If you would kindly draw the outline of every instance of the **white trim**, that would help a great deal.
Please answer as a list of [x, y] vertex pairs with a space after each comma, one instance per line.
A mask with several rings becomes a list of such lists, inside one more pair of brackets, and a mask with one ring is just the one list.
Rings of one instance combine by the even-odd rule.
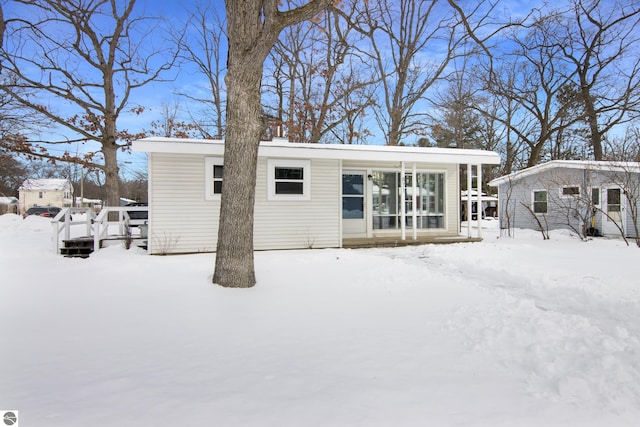
[[467, 222], [467, 237], [471, 239], [471, 229], [472, 213], [473, 215], [472, 208], [472, 199], [471, 197], [472, 193], [471, 188], [472, 190], [472, 184], [473, 164], [467, 164], [467, 206], [466, 210]]
[[[338, 222], [339, 226], [339, 230], [340, 248], [344, 247], [343, 246], [343, 241], [344, 237], [343, 233], [342, 204], [342, 197], [338, 197], [337, 213], [339, 217], [339, 221]], [[340, 179], [344, 171], [342, 159], [339, 162], [339, 167]], [[342, 178], [339, 181], [339, 192], [341, 196], [343, 189], [342, 186]]]
[[483, 206], [482, 191], [482, 165], [478, 164], [476, 167], [476, 173], [477, 177], [476, 181], [477, 201], [477, 210], [476, 214], [477, 216], [477, 237], [482, 239], [482, 223], [484, 210]]
[[[260, 141], [258, 156], [262, 157], [285, 158], [334, 159], [397, 162], [401, 161], [422, 163], [457, 164], [500, 164], [501, 158], [496, 152], [481, 150], [441, 148], [433, 147], [393, 146], [336, 144], [310, 144], [276, 141]], [[134, 141], [132, 145], [132, 151], [168, 153], [201, 154], [215, 156], [221, 156], [224, 152], [224, 140], [206, 140], [150, 137]]]
[[596, 171], [603, 171], [640, 173], [640, 162], [626, 162], [604, 161], [589, 161], [567, 160], [555, 160], [530, 167], [495, 179], [489, 182], [488, 186], [497, 187], [503, 184], [512, 181], [521, 179], [549, 169], [560, 168], [576, 169]]
[[[273, 159], [267, 159], [267, 199], [271, 201], [294, 200], [311, 200], [311, 160]], [[276, 194], [275, 167], [292, 168], [303, 168], [303, 194]]]
[[214, 178], [213, 165], [223, 166], [223, 157], [205, 157], [205, 194], [204, 196], [205, 200], [220, 200], [220, 194], [214, 193]]
[[412, 234], [413, 240], [417, 240], [417, 192], [418, 192], [417, 187], [417, 178], [416, 163], [413, 163], [412, 172]]
[[[406, 176], [406, 170], [405, 161], [401, 162], [400, 181], [400, 214], [401, 228], [400, 226], [401, 234], [401, 240], [406, 240], [406, 186], [405, 182]], [[415, 206], [413, 208], [415, 211]], [[412, 225], [415, 227], [415, 224]]]
[[[147, 242], [147, 254], [153, 254], [155, 250], [155, 246], [153, 237], [153, 226], [154, 228], [153, 215], [154, 201], [156, 196], [154, 190], [154, 181], [155, 171], [153, 158], [153, 154], [147, 155], [147, 178], [148, 210], [148, 217], [147, 222], [148, 226], [147, 233], [148, 237]], [[95, 239], [94, 244], [95, 246]]]

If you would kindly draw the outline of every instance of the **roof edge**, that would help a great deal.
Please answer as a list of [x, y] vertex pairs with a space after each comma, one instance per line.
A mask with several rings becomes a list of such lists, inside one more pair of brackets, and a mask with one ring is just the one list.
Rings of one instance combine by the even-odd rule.
[[[311, 157], [345, 159], [352, 159], [354, 155], [369, 153], [374, 157], [391, 154], [400, 156], [423, 155], [464, 158], [468, 161], [473, 160], [483, 164], [500, 164], [500, 156], [493, 151], [431, 147], [398, 146], [361, 145], [298, 143], [279, 140], [277, 141], [260, 141], [261, 155], [278, 155], [288, 151], [297, 155], [305, 153]], [[224, 150], [224, 140], [166, 138], [151, 137], [133, 141], [133, 151], [147, 152], [205, 154], [222, 154]]]
[[573, 169], [582, 169], [600, 171], [627, 171], [635, 173], [640, 173], [640, 162], [607, 161], [585, 160], [554, 160], [540, 164], [500, 177], [494, 179], [487, 184], [490, 186], [496, 187], [507, 182], [515, 180], [519, 180], [524, 178], [544, 171], [548, 169], [564, 168]]

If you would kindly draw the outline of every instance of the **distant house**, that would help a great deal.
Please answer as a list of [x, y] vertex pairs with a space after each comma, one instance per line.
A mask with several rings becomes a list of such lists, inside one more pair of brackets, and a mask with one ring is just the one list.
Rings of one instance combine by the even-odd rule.
[[498, 188], [499, 208], [499, 216], [502, 228], [552, 229], [568, 229], [583, 235], [593, 235], [618, 236], [622, 233], [630, 237], [635, 237], [640, 197], [640, 163], [626, 162], [570, 161], [557, 160], [531, 167], [493, 180], [488, 184]]
[[68, 179], [28, 179], [23, 182], [19, 189], [19, 199], [22, 212], [33, 206], [47, 206], [70, 207], [73, 200], [73, 187], [71, 183]]
[[[497, 217], [498, 202], [498, 198], [492, 195], [486, 195], [485, 193], [481, 193], [482, 207], [482, 217]], [[470, 193], [465, 190], [461, 191], [461, 220], [466, 221], [470, 218], [467, 217], [466, 211], [468, 206], [467, 201]], [[472, 209], [472, 220], [477, 219], [477, 211], [478, 191], [472, 189], [471, 193]]]
[[[459, 172], [461, 164], [478, 168], [485, 164], [499, 164], [500, 159], [497, 153], [479, 150], [327, 144], [305, 144], [282, 141], [270, 141], [259, 144], [254, 226], [254, 248], [259, 249], [277, 249], [341, 247], [351, 242], [377, 239], [416, 240], [423, 238], [457, 237], [460, 233], [460, 191]], [[224, 142], [217, 140], [186, 140], [163, 138], [147, 138], [133, 142], [133, 151], [148, 152], [149, 199], [149, 253], [216, 251], [220, 200], [224, 167], [223, 160]]]
[[102, 207], [104, 203], [101, 199], [92, 199], [84, 197], [76, 196], [75, 199], [75, 206], [83, 208], [90, 208], [95, 211], [99, 211]]
[[19, 200], [14, 197], [10, 197], [0, 196], [0, 214], [11, 213], [18, 213]]

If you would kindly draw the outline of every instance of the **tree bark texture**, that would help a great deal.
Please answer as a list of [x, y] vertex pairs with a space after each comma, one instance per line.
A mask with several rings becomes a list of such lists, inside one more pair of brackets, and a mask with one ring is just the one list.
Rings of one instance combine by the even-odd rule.
[[253, 252], [253, 234], [255, 191], [258, 148], [264, 125], [261, 108], [260, 88], [265, 58], [275, 43], [282, 29], [289, 25], [311, 18], [330, 4], [330, 0], [312, 0], [298, 8], [282, 12], [278, 10], [279, 0], [226, 0], [228, 47], [227, 73], [225, 79], [227, 90], [226, 132], [220, 218], [213, 283], [226, 287], [248, 288], [256, 285]]
[[263, 128], [262, 124], [260, 102], [260, 82], [262, 74], [262, 62], [246, 56], [234, 60], [230, 58], [238, 52], [229, 50], [230, 57], [226, 79], [227, 89], [227, 127], [224, 158], [224, 176], [222, 184], [221, 206], [215, 269], [213, 282], [226, 287], [252, 287], [255, 283], [253, 248], [253, 227], [256, 175], [258, 147]]

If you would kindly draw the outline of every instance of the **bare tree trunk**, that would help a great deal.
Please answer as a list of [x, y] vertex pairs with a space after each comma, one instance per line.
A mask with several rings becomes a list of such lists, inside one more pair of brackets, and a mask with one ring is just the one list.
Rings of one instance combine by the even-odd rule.
[[531, 150], [529, 158], [527, 163], [527, 167], [531, 167], [536, 165], [540, 162], [541, 156], [542, 151], [544, 147], [544, 141], [537, 141], [537, 143], [531, 146]]
[[[2, 4], [0, 4], [0, 48], [2, 48], [4, 37], [5, 28], [5, 24], [2, 6]], [[1, 70], [1, 66], [0, 68]]]
[[215, 269], [213, 282], [225, 287], [252, 287], [255, 283], [253, 248], [253, 227], [257, 157], [259, 143], [262, 132], [262, 125], [260, 103], [260, 84], [262, 73], [262, 62], [230, 50], [229, 55], [237, 59], [229, 61], [229, 69], [226, 77], [227, 93], [227, 128], [224, 161], [224, 176], [222, 187], [220, 218]]
[[590, 129], [590, 141], [593, 149], [594, 159], [597, 161], [603, 161], [602, 135], [599, 128], [598, 119], [598, 115], [595, 107], [594, 100], [591, 95], [589, 88], [585, 87], [582, 91], [582, 98], [583, 100], [586, 118]]
[[[40, 120], [45, 119], [70, 131], [74, 138], [61, 138], [57, 140], [38, 141], [28, 146], [29, 150], [17, 150], [34, 157], [80, 164], [104, 171], [107, 206], [118, 206], [120, 194], [117, 158], [118, 150], [126, 147], [134, 136], [116, 126], [120, 114], [128, 109], [131, 92], [161, 78], [160, 74], [173, 66], [175, 55], [172, 48], [157, 50], [148, 41], [153, 35], [153, 28], [145, 23], [147, 18], [134, 13], [136, 0], [116, 1], [95, 0], [77, 1], [42, 0], [21, 0], [20, 15], [10, 16], [0, 26], [8, 25], [7, 30], [15, 41], [10, 47], [0, 50], [0, 60], [5, 70], [16, 79], [12, 84], [0, 84], [0, 91], [14, 99], [16, 103], [34, 112]], [[51, 153], [45, 147], [76, 142], [98, 144], [105, 164], [97, 164], [91, 157], [95, 151], [83, 156], [59, 155]], [[41, 105], [39, 101], [49, 99], [48, 105]], [[24, 91], [32, 92], [35, 96], [25, 96]], [[33, 16], [32, 22], [25, 20], [25, 16]], [[63, 104], [70, 108], [58, 109]]]
[[311, 18], [330, 4], [330, 0], [311, 0], [302, 6], [284, 12], [278, 11], [278, 0], [226, 0], [228, 39], [228, 68], [225, 80], [227, 88], [227, 122], [219, 229], [213, 282], [225, 287], [247, 288], [255, 285], [253, 249], [253, 231], [257, 154], [263, 127], [260, 92], [264, 61], [283, 28]]
[[117, 155], [118, 145], [114, 144], [103, 144], [102, 151], [104, 159], [104, 165], [103, 169], [105, 177], [105, 189], [107, 206], [119, 206], [120, 203], [119, 198], [120, 193], [119, 186], [119, 168], [117, 162]]

